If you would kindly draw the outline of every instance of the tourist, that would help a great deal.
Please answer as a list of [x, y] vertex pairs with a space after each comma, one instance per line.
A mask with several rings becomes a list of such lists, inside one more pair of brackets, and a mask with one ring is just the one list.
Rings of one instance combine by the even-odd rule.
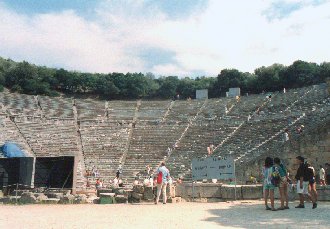
[[117, 186], [119, 182], [119, 178], [115, 177], [113, 181], [113, 185], [116, 186]]
[[102, 183], [101, 179], [97, 178], [95, 185], [95, 186], [97, 190], [102, 188], [103, 187], [103, 183]]
[[122, 167], [121, 163], [120, 163], [117, 170], [116, 174], [116, 178], [119, 179], [120, 175], [121, 173], [122, 175]]
[[[264, 182], [263, 180], [264, 198], [266, 210], [269, 210], [276, 211], [275, 207], [274, 206], [274, 191], [275, 187], [272, 182], [273, 164], [273, 159], [269, 157], [268, 156], [265, 160], [265, 164], [263, 170], [263, 176]], [[268, 205], [268, 198], [270, 195], [271, 209]]]
[[92, 172], [94, 176], [95, 177], [99, 177], [100, 175], [99, 171], [98, 170], [94, 165], [92, 171]]
[[[281, 202], [281, 207], [277, 209], [282, 210], [289, 209], [288, 204], [288, 185], [287, 176], [287, 172], [285, 167], [279, 158], [275, 157], [274, 160], [275, 167], [279, 173], [280, 177], [279, 187], [279, 191]], [[285, 205], [284, 207], [284, 203], [285, 201]]]
[[289, 132], [288, 134], [289, 130], [287, 129], [285, 129], [284, 134], [284, 142], [290, 141], [289, 140]]
[[330, 184], [330, 164], [328, 163], [325, 164], [326, 166], [325, 172], [326, 176], [326, 184]]
[[147, 165], [146, 168], [146, 172], [148, 177], [149, 177], [151, 169], [149, 165]]
[[310, 199], [312, 200], [313, 204], [313, 208], [314, 210], [317, 206], [317, 197], [316, 184], [315, 175], [315, 171], [314, 167], [312, 167], [310, 163], [306, 162], [307, 172], [309, 180]]
[[160, 167], [157, 170], [157, 195], [156, 199], [155, 204], [158, 204], [161, 192], [163, 193], [163, 204], [166, 204], [167, 198], [166, 193], [166, 189], [168, 181], [168, 180], [170, 177], [170, 175], [169, 170], [165, 167], [165, 163], [163, 162], [162, 162]]
[[122, 179], [119, 179], [118, 181], [118, 185], [119, 187], [123, 187], [123, 183]]
[[320, 165], [320, 169], [319, 174], [320, 184], [321, 186], [325, 186], [326, 185], [325, 178], [325, 171], [322, 165]]
[[299, 195], [300, 204], [294, 208], [305, 208], [304, 201], [304, 195], [308, 195], [308, 189], [309, 179], [308, 177], [306, 164], [304, 162], [305, 158], [301, 156], [297, 156], [299, 157], [296, 157], [296, 160], [299, 165], [295, 178], [297, 182], [296, 184], [297, 186], [297, 192]]
[[181, 178], [180, 176], [177, 180], [177, 181], [178, 184], [182, 184], [183, 180], [182, 176]]

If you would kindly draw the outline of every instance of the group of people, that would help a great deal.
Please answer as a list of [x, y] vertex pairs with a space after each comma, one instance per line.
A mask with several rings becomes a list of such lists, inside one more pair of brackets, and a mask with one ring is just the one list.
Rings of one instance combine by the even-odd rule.
[[[263, 170], [263, 177], [264, 197], [266, 210], [273, 210], [271, 211], [290, 209], [288, 204], [289, 200], [288, 195], [288, 185], [293, 183], [290, 178], [288, 172], [286, 168], [279, 158], [274, 158], [267, 157], [265, 160], [265, 164]], [[296, 184], [296, 190], [299, 195], [300, 204], [294, 208], [305, 208], [304, 202], [305, 196], [309, 197], [313, 204], [313, 209], [317, 208], [317, 201], [316, 180], [315, 169], [301, 156], [296, 157], [296, 161], [299, 166], [297, 172], [295, 176]], [[276, 209], [274, 205], [274, 192], [277, 187], [279, 190], [281, 206]], [[271, 207], [269, 207], [268, 203], [268, 199], [270, 199]]]

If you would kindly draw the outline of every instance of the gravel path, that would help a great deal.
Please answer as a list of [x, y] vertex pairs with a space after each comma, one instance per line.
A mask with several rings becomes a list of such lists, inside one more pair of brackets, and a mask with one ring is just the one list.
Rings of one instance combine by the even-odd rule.
[[74, 228], [85, 229], [111, 228], [118, 229], [123, 228], [148, 229], [177, 228], [181, 229], [190, 228], [206, 229], [219, 228], [325, 228], [329, 228], [330, 222], [330, 202], [321, 202], [316, 210], [312, 210], [310, 202], [306, 204], [306, 209], [294, 209], [295, 203], [291, 203], [290, 210], [273, 212], [264, 210], [263, 202], [259, 201], [238, 201], [236, 202], [206, 203], [191, 203], [169, 204], [165, 205], [141, 204], [128, 205], [124, 204], [112, 205], [36, 205], [12, 206], [0, 205], [0, 228], [18, 229], [27, 228], [52, 228], [56, 229], [61, 228], [69, 229]]

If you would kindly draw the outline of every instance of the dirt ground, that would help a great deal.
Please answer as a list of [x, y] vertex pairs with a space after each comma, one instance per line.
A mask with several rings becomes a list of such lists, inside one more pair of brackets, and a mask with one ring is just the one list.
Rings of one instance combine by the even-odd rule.
[[151, 203], [141, 204], [94, 205], [26, 205], [22, 206], [4, 205], [0, 205], [0, 228], [20, 229], [31, 228], [40, 228], [44, 229], [49, 228], [70, 228], [85, 229], [112, 228], [117, 229], [124, 228], [147, 229], [177, 228], [181, 229], [190, 228], [206, 229], [217, 228], [325, 228], [329, 228], [330, 222], [330, 202], [320, 202], [318, 208], [314, 210], [311, 209], [311, 204], [307, 203], [305, 209], [295, 209], [294, 207], [297, 203], [290, 203], [291, 210], [273, 212], [264, 210], [263, 201], [238, 201], [236, 202], [206, 203], [195, 203], [163, 204], [155, 205]]

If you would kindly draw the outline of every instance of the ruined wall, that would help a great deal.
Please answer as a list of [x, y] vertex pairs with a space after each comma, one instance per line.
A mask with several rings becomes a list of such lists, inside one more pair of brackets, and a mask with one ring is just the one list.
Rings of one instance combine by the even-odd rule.
[[317, 173], [319, 170], [319, 166], [326, 163], [330, 163], [330, 122], [326, 122], [321, 126], [315, 126], [313, 130], [309, 130], [296, 140], [293, 140], [284, 144], [284, 145], [278, 147], [278, 150], [268, 151], [270, 152], [263, 152], [261, 156], [253, 161], [247, 164], [240, 165], [238, 161], [237, 166], [236, 164], [237, 169], [236, 174], [238, 180], [242, 183], [248, 181], [251, 176], [255, 177], [260, 180], [261, 178], [261, 168], [263, 167], [264, 161], [267, 156], [274, 157], [278, 157], [282, 159], [290, 172], [290, 176], [294, 176], [296, 172], [297, 166], [295, 160], [296, 156], [300, 155], [304, 157], [313, 165]]

